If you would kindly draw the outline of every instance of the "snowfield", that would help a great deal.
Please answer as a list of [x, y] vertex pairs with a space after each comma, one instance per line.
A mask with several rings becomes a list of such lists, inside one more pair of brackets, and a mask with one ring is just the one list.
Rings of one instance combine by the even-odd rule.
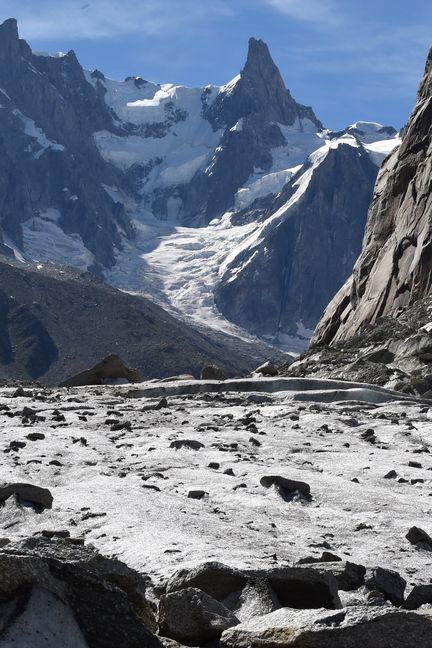
[[[46, 530], [68, 530], [73, 537], [81, 537], [107, 555], [116, 556], [159, 582], [179, 568], [215, 559], [237, 567], [258, 568], [289, 564], [307, 556], [319, 556], [325, 548], [352, 562], [396, 569], [412, 584], [432, 579], [432, 554], [414, 548], [404, 537], [413, 524], [432, 532], [430, 425], [432, 410], [428, 402], [415, 401], [370, 385], [319, 380], [253, 378], [225, 383], [194, 381], [152, 382], [136, 385], [31, 391], [24, 397], [12, 398], [13, 389], [0, 389], [0, 441], [3, 451], [3, 482], [25, 482], [49, 488], [54, 498], [53, 508], [39, 514], [9, 499], [0, 510], [4, 538], [17, 539]], [[275, 475], [309, 483], [312, 496], [310, 502], [299, 497], [286, 502], [275, 489], [261, 486], [261, 477]], [[31, 407], [40, 419], [32, 423], [21, 415], [24, 407]], [[188, 497], [190, 491], [202, 491], [201, 500]], [[392, 469], [396, 472], [395, 478], [385, 478]], [[165, 395], [167, 402], [155, 407]]]

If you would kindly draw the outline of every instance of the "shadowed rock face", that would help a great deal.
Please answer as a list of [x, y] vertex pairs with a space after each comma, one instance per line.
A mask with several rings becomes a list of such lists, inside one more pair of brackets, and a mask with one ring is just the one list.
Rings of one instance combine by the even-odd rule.
[[388, 157], [379, 175], [369, 216], [361, 254], [356, 264], [352, 275], [327, 308], [316, 330], [312, 345], [328, 344], [351, 337], [368, 324], [402, 307], [410, 306], [429, 294], [432, 286], [432, 222], [430, 217], [432, 206], [432, 195], [430, 181], [432, 173], [431, 132], [432, 118], [432, 49], [427, 61], [424, 77], [420, 85], [416, 103], [404, 134], [401, 146]]
[[[273, 227], [265, 228], [257, 244], [249, 247], [222, 278], [216, 293], [216, 303], [225, 316], [244, 327], [260, 334], [276, 336], [281, 332], [296, 334], [298, 321], [312, 329], [328, 301], [350, 272], [360, 248], [368, 207], [377, 170], [364, 150], [342, 144], [329, 152], [314, 174], [305, 193], [299, 201], [278, 218]], [[295, 192], [298, 176], [295, 176], [266, 212], [269, 216], [284, 206]]]
[[123, 646], [127, 648], [158, 648], [162, 645], [153, 633], [155, 629], [155, 619], [145, 595], [146, 581], [136, 572], [119, 561], [106, 558], [89, 549], [67, 542], [32, 538], [17, 545], [7, 547], [0, 554], [2, 632], [0, 639], [0, 645], [63, 646], [67, 648], [104, 648], [108, 646]]
[[13, 364], [17, 365], [18, 372], [31, 378], [37, 378], [47, 371], [52, 363], [58, 358], [58, 351], [57, 347], [40, 318], [31, 309], [28, 305], [24, 304], [10, 296], [0, 289], [0, 365], [9, 365]]
[[[215, 101], [203, 114], [210, 122], [214, 130], [224, 129], [224, 133], [210, 165], [204, 174], [198, 174], [189, 185], [183, 188], [180, 192], [188, 213], [192, 215], [204, 213], [207, 221], [222, 214], [233, 205], [235, 192], [244, 184], [257, 168], [269, 171], [272, 165], [271, 149], [286, 143], [285, 139], [278, 124], [291, 126], [298, 122], [298, 130], [303, 131], [302, 120], [307, 119], [320, 131], [323, 127], [311, 108], [297, 103], [286, 88], [278, 68], [273, 61], [267, 46], [263, 41], [250, 38], [247, 61], [238, 79], [227, 86], [219, 95]], [[241, 129], [230, 130], [242, 119]]]
[[114, 261], [114, 249], [120, 246], [120, 228], [132, 236], [132, 229], [122, 206], [111, 199], [102, 186], [120, 183], [118, 172], [102, 158], [93, 141], [92, 133], [99, 129], [114, 130], [111, 113], [104, 102], [103, 94], [86, 81], [83, 71], [73, 51], [60, 58], [34, 55], [25, 41], [19, 39], [16, 20], [10, 19], [0, 25], [0, 100], [2, 116], [0, 123], [0, 138], [2, 149], [0, 164], [0, 226], [18, 247], [22, 247], [22, 223], [41, 216], [46, 209], [57, 209], [61, 216], [58, 225], [68, 234], [77, 233], [95, 258], [95, 265], [111, 266]]
[[208, 336], [175, 319], [149, 300], [122, 292], [110, 287], [90, 273], [85, 273], [52, 264], [25, 265], [0, 261], [0, 378], [38, 378], [48, 383], [59, 382], [95, 364], [115, 350], [128, 366], [137, 366], [143, 376], [170, 376], [180, 373], [192, 373], [198, 375], [202, 366], [217, 362], [230, 375], [251, 371], [257, 363], [257, 353], [262, 361], [266, 358], [268, 347], [263, 347], [261, 352], [256, 345], [242, 344], [235, 338], [212, 333]]

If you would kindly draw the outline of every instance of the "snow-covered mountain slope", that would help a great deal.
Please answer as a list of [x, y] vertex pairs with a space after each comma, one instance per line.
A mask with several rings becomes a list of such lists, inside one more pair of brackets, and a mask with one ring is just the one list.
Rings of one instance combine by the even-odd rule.
[[[24, 41], [19, 40], [15, 21], [8, 21], [0, 28], [0, 101], [4, 118], [0, 125], [6, 152], [1, 162], [4, 196], [0, 213], [0, 249], [19, 258], [59, 262], [103, 272], [110, 282], [124, 289], [148, 295], [179, 316], [241, 335], [259, 335], [292, 349], [300, 349], [319, 315], [318, 308], [326, 303], [348, 275], [360, 247], [367, 207], [379, 163], [400, 142], [394, 129], [360, 121], [337, 134], [324, 129], [312, 109], [296, 102], [288, 91], [265, 43], [251, 38], [246, 64], [240, 74], [226, 85], [195, 88], [153, 83], [134, 76], [122, 82], [109, 80], [100, 71], [84, 72], [72, 51], [64, 56], [34, 55]], [[321, 277], [319, 284], [292, 279], [288, 292], [286, 288], [288, 267], [298, 267], [297, 278], [305, 272]], [[333, 265], [327, 282], [321, 261], [315, 265], [307, 250], [320, 250]], [[288, 241], [273, 234], [276, 224], [292, 220]], [[307, 208], [315, 212], [315, 227], [305, 227]], [[268, 272], [267, 258], [274, 259], [268, 280], [259, 279]], [[352, 186], [361, 186], [358, 198], [352, 202]], [[270, 307], [277, 315], [265, 316], [262, 310]], [[268, 291], [269, 280], [279, 289]], [[256, 309], [245, 305], [255, 299]], [[301, 260], [309, 256], [310, 268]], [[254, 263], [244, 261], [253, 255]]]
[[[359, 121], [338, 134], [324, 129], [311, 110], [301, 107], [287, 94], [289, 107], [279, 105], [281, 78], [264, 44], [251, 40], [247, 64], [241, 74], [223, 87], [209, 86], [201, 90], [155, 85], [136, 78], [119, 83], [98, 79], [107, 89], [105, 100], [125, 120], [134, 124], [133, 135], [114, 136], [97, 133], [95, 137], [103, 156], [136, 174], [138, 164], [146, 175], [139, 190], [140, 209], [134, 214], [137, 239], [117, 257], [117, 263], [107, 277], [121, 288], [143, 291], [177, 314], [239, 334], [233, 323], [291, 351], [301, 351], [325, 305], [349, 273], [360, 249], [366, 215], [378, 166], [400, 141], [394, 128]], [[313, 206], [315, 226], [292, 252], [292, 239], [298, 240], [312, 196], [323, 177], [322, 200]], [[274, 131], [266, 145], [261, 167], [254, 166], [239, 179], [238, 168], [247, 167], [251, 150], [266, 129]], [[297, 229], [290, 228], [288, 241], [280, 240], [280, 228], [270, 241], [270, 233], [293, 214], [295, 206]], [[250, 96], [262, 96], [262, 81], [255, 81], [256, 77], [267, 79], [269, 104], [252, 105]], [[285, 278], [289, 265], [298, 266], [297, 276], [286, 291]], [[211, 195], [219, 205], [219, 194], [232, 197], [215, 212]], [[280, 259], [269, 268], [268, 259], [277, 248]], [[350, 156], [338, 148], [343, 144], [358, 150]], [[305, 252], [308, 246], [317, 251], [312, 262]], [[209, 184], [218, 176], [216, 197]], [[352, 199], [351, 184], [359, 186], [359, 193]], [[228, 180], [220, 176], [221, 167], [232, 175]], [[331, 151], [335, 162], [331, 171], [327, 155]], [[255, 95], [243, 87], [254, 83]], [[265, 251], [264, 258], [256, 252], [259, 247]], [[176, 113], [178, 122], [166, 117]], [[252, 255], [256, 262], [247, 269]], [[322, 163], [327, 169], [319, 173]]]

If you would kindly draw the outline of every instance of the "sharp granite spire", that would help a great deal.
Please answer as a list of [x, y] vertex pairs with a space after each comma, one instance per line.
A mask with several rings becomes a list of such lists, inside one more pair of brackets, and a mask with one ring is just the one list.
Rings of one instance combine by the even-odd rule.
[[250, 38], [246, 63], [239, 76], [225, 87], [223, 91], [207, 113], [208, 117], [217, 128], [223, 125], [231, 127], [240, 119], [249, 115], [255, 115], [264, 120], [292, 126], [298, 120], [306, 118], [313, 122], [318, 129], [323, 129], [322, 124], [316, 117], [312, 109], [297, 103], [286, 88], [279, 70], [272, 58], [267, 44], [254, 38]]

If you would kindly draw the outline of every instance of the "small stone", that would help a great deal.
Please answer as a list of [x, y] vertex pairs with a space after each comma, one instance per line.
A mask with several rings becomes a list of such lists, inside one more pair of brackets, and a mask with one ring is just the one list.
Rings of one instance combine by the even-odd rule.
[[265, 476], [260, 479], [260, 484], [266, 488], [269, 488], [274, 485], [283, 499], [290, 500], [297, 493], [309, 501], [312, 499], [310, 492], [310, 487], [308, 483], [293, 480], [278, 476]]
[[176, 440], [171, 442], [170, 447], [170, 448], [179, 449], [185, 448], [194, 450], [198, 450], [206, 446], [200, 442], [195, 440]]
[[204, 498], [207, 493], [203, 490], [191, 490], [190, 492], [189, 490], [187, 497], [191, 499], [196, 499], [200, 500], [200, 499]]
[[422, 529], [418, 527], [414, 526], [409, 531], [406, 536], [406, 538], [411, 544], [429, 551], [432, 551], [432, 538]]
[[55, 538], [62, 538], [62, 539], [71, 537], [70, 536], [70, 532], [67, 530], [42, 530], [41, 534], [42, 536], [50, 539]]
[[45, 435], [42, 433], [37, 432], [33, 432], [26, 435], [26, 438], [30, 440], [31, 441], [36, 441], [45, 439]]

